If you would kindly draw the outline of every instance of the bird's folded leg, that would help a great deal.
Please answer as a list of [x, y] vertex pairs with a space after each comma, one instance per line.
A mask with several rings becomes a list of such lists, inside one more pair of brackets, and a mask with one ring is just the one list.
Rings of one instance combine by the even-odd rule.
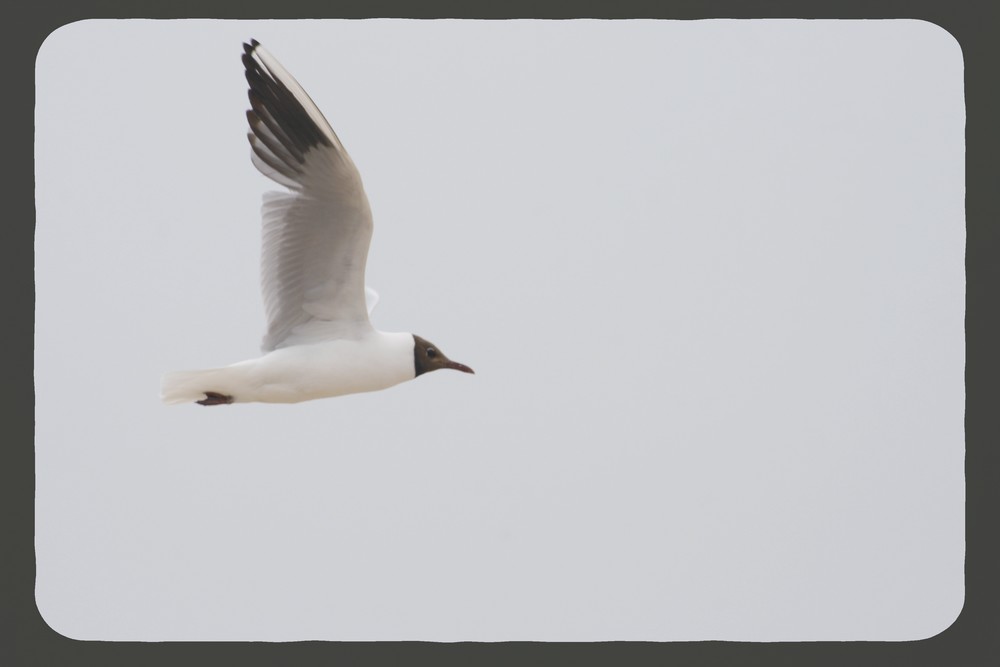
[[226, 395], [215, 392], [206, 391], [205, 394], [206, 398], [201, 400], [196, 401], [199, 405], [208, 406], [230, 404], [234, 402], [234, 397], [230, 395]]

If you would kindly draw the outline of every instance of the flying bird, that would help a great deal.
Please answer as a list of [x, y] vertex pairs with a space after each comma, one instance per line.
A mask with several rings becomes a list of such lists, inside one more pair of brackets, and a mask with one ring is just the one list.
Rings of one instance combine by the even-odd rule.
[[380, 332], [372, 326], [369, 316], [378, 295], [365, 285], [365, 268], [373, 227], [371, 212], [358, 170], [327, 120], [297, 81], [255, 40], [251, 40], [242, 53], [251, 109], [247, 111], [252, 164], [263, 174], [289, 191], [265, 193], [262, 210], [261, 286], [267, 321], [261, 356], [219, 368], [168, 373], [162, 379], [161, 398], [167, 404], [193, 402], [208, 406], [247, 402], [292, 403], [315, 399], [384, 389], [441, 368], [473, 373], [470, 367], [450, 360], [438, 347], [416, 334]]

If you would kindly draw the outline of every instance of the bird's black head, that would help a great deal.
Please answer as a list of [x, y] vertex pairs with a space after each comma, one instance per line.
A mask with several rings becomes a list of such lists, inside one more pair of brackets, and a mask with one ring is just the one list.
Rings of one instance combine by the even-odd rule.
[[445, 368], [457, 370], [468, 373], [475, 373], [469, 366], [449, 360], [434, 344], [414, 334], [414, 353], [415, 375], [418, 376], [424, 373]]

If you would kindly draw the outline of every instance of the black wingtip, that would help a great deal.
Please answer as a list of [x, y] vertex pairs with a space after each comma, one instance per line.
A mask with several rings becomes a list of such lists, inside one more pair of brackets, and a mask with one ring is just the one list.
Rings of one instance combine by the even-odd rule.
[[248, 43], [243, 43], [244, 51], [246, 55], [251, 55], [255, 48], [260, 45], [258, 41], [251, 38]]

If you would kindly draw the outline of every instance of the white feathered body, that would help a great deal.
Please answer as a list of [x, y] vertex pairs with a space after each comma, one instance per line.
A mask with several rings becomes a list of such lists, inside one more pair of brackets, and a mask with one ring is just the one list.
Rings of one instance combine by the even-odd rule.
[[223, 368], [170, 373], [164, 376], [161, 391], [162, 400], [168, 404], [193, 402], [204, 398], [207, 391], [234, 397], [234, 402], [292, 403], [347, 394], [381, 390], [415, 378], [413, 336], [407, 333], [386, 333], [373, 330], [360, 339], [343, 339], [279, 348], [258, 358], [239, 362]]

